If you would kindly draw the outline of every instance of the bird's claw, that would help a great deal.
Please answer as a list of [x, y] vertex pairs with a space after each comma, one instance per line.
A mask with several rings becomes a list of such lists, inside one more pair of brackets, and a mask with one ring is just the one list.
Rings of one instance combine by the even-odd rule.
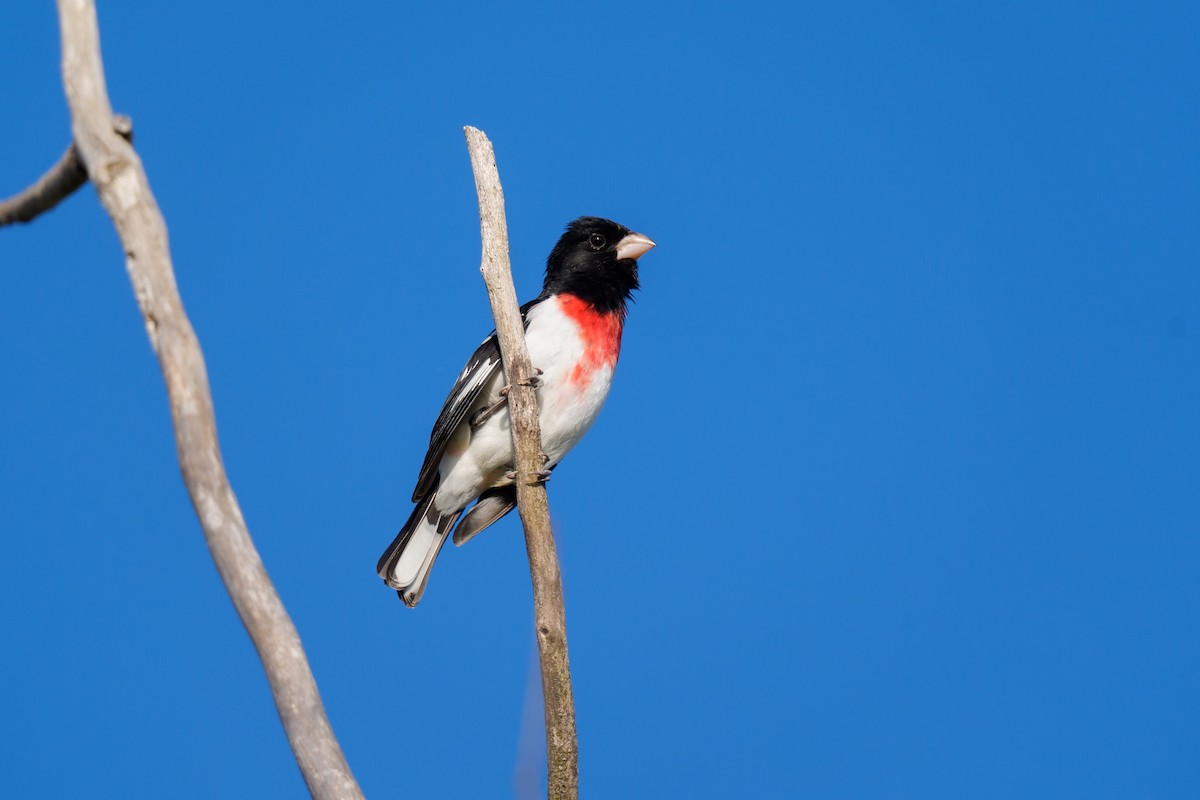
[[500, 391], [501, 396], [500, 400], [485, 408], [479, 410], [472, 415], [469, 422], [471, 428], [476, 429], [482, 425], [504, 406], [507, 402], [507, 386]]
[[[535, 470], [532, 474], [533, 479], [529, 485], [543, 485], [549, 481], [553, 470]], [[515, 469], [504, 474], [506, 479], [515, 481], [518, 477], [518, 473]], [[543, 455], [545, 459], [544, 463], [549, 460]]]
[[540, 376], [544, 374], [542, 369], [534, 368], [534, 374], [530, 376], [527, 380], [521, 381], [518, 384], [525, 386], [529, 386], [535, 388], [539, 387], [542, 383]]
[[[501, 399], [491, 407], [476, 413], [471, 422], [472, 427], [476, 427], [496, 412], [503, 405], [511, 390], [511, 385], [505, 385], [499, 389], [498, 394]], [[540, 386], [542, 382], [539, 376], [543, 374], [542, 369], [534, 368], [534, 375], [527, 380], [518, 382], [519, 385], [532, 387], [536, 388]]]

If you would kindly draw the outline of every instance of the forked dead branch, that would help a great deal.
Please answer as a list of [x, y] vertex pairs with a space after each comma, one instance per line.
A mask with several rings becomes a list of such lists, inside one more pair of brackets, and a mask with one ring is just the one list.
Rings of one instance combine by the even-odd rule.
[[[261, 562], [224, 469], [217, 436], [214, 410], [201, 348], [184, 309], [175, 280], [165, 224], [132, 141], [132, 122], [113, 113], [107, 93], [94, 0], [58, 0], [62, 47], [62, 74], [72, 121], [72, 144], [59, 161], [31, 187], [0, 202], [0, 226], [34, 220], [90, 181], [113, 222], [125, 252], [127, 269], [144, 323], [165, 380], [182, 474], [216, 567], [263, 664], [285, 732], [310, 793], [321, 800], [353, 800], [363, 796], [332, 731], [297, 632]], [[483, 253], [481, 268], [493, 309], [503, 360], [512, 388], [508, 395], [516, 457], [518, 509], [524, 525], [532, 579], [545, 708], [550, 798], [578, 797], [578, 754], [561, 581], [543, 482], [539, 424], [530, 363], [508, 261], [508, 244], [502, 193], [492, 145], [481, 131], [468, 127], [466, 133], [479, 199]]]
[[73, 145], [59, 165], [33, 187], [14, 198], [10, 207], [19, 213], [12, 221], [33, 219], [79, 187], [79, 168], [84, 169], [116, 229], [126, 256], [126, 266], [150, 341], [159, 361], [167, 389], [182, 474], [217, 569], [261, 659], [292, 750], [311, 795], [322, 800], [352, 800], [363, 797], [330, 726], [298, 634], [272, 584], [251, 539], [221, 460], [211, 395], [202, 353], [177, 289], [165, 225], [137, 153], [114, 118], [107, 92], [93, 0], [59, 0], [63, 79], [71, 115]]

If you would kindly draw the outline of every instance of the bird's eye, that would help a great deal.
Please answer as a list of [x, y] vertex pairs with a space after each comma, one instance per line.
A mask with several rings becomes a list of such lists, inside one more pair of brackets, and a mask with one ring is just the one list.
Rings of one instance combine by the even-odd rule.
[[592, 249], [598, 251], [604, 248], [606, 244], [606, 240], [604, 236], [600, 234], [592, 234], [589, 239], [589, 244]]

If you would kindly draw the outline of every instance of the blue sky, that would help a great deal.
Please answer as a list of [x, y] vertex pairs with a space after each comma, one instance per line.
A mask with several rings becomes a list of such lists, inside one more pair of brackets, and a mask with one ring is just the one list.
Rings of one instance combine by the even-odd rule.
[[[461, 126], [480, 126], [494, 139], [506, 192], [518, 295], [531, 298], [560, 227], [578, 214], [607, 215], [654, 238], [607, 409], [549, 486], [565, 572], [585, 795], [592, 797], [1200, 797], [1200, 423], [1200, 14], [1192, 3], [1148, 3], [603, 5], [504, 4], [303, 6], [217, 1], [198, 4], [101, 3], [100, 20], [112, 102], [135, 119], [138, 147], [168, 222], [181, 291], [206, 353], [227, 467], [264, 560], [299, 628], [339, 739], [368, 797], [502, 797], [511, 795], [532, 644], [529, 584], [516, 517], [442, 557], [420, 609], [406, 610], [373, 574], [374, 561], [402, 522], [433, 418], [458, 369], [492, 324], [478, 268], [477, 210]], [[0, 232], [0, 518], [5, 528], [0, 716], [6, 787], [14, 796], [261, 797], [304, 793], [258, 665], [213, 569], [178, 474], [162, 380], [140, 324], [113, 229], [88, 188], [33, 225]], [[0, 130], [0, 195], [17, 191], [56, 159], [69, 140], [52, 3], [7, 8], [0, 29], [8, 124]]]

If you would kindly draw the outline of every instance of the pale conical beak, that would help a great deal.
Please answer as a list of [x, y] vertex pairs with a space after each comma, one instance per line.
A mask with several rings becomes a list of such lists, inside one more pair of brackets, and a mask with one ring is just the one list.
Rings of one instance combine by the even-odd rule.
[[617, 243], [616, 253], [618, 259], [636, 259], [656, 246], [652, 240], [640, 233], [630, 232]]

